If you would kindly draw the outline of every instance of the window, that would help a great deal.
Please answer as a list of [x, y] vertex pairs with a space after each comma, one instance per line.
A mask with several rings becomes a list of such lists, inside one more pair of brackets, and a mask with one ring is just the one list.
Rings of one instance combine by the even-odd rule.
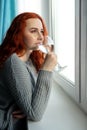
[[55, 44], [55, 51], [58, 56], [58, 61], [61, 66], [66, 66], [65, 69], [64, 69], [59, 73], [67, 79], [74, 83], [75, 83], [75, 0], [65, 0], [67, 1], [61, 0], [57, 0], [54, 2], [53, 0], [55, 11], [54, 10], [55, 14], [55, 24], [54, 22], [55, 26], [54, 34]]
[[54, 78], [57, 83], [81, 106], [87, 113], [87, 78], [86, 80], [87, 74], [87, 69], [86, 65], [87, 61], [87, 21], [87, 1], [85, 0], [84, 1], [80, 0], [65, 0], [67, 1], [61, 0], [50, 0], [50, 7], [51, 5], [50, 14], [50, 21], [51, 19], [50, 28], [50, 33], [52, 36], [55, 42], [55, 52], [57, 53], [58, 57], [58, 62], [59, 62], [61, 66], [67, 66], [66, 68], [59, 72], [55, 71]]
[[56, 52], [58, 55], [58, 61], [62, 66], [66, 66], [66, 68], [61, 71], [60, 74], [65, 77], [69, 80], [73, 82], [74, 84], [75, 80], [75, 1], [73, 0], [65, 0], [67, 1], [61, 0], [56, 1], [58, 2], [57, 6], [57, 10], [55, 16], [56, 14], [56, 20], [55, 18], [56, 23], [55, 34], [56, 34], [55, 41], [57, 43], [59, 43], [55, 45], [56, 50], [57, 48]]
[[50, 26], [50, 32], [52, 36], [55, 43], [55, 51], [58, 57], [58, 62], [61, 66], [65, 68], [63, 69], [59, 72], [56, 71], [55, 76], [56, 74], [55, 78], [58, 83], [73, 97], [75, 97], [75, 63], [76, 65], [75, 60], [75, 28], [75, 0], [65, 0], [67, 1], [61, 0], [50, 0], [50, 4], [51, 8], [50, 13], [50, 20], [52, 20]]
[[37, 0], [23, 0], [25, 1], [18, 0], [18, 13], [26, 12], [30, 11], [28, 12], [37, 12], [35, 13], [41, 14], [42, 13], [41, 10], [42, 12], [41, 7], [41, 0], [38, 0], [38, 4], [37, 5]]

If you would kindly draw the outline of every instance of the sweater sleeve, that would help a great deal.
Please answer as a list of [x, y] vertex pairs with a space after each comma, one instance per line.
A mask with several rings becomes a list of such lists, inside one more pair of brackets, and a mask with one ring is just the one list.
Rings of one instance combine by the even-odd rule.
[[[8, 59], [5, 64], [5, 80], [8, 87], [11, 92], [14, 99], [17, 104], [23, 111], [27, 116], [30, 119], [34, 121], [37, 121], [41, 119], [46, 108], [48, 101], [50, 93], [52, 76], [52, 72], [41, 70], [39, 72], [36, 84], [37, 85], [33, 86], [32, 81], [32, 77], [31, 75], [24, 64], [20, 60], [17, 56], [16, 54], [14, 55], [13, 55], [9, 58]], [[34, 91], [32, 91], [32, 88], [35, 87]]]

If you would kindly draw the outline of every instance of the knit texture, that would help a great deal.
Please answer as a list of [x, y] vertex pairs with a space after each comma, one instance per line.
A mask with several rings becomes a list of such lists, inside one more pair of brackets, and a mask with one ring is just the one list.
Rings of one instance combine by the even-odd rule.
[[[13, 103], [17, 104], [20, 109], [26, 114], [28, 118], [34, 121], [37, 121], [41, 119], [45, 110], [46, 109], [49, 97], [51, 88], [52, 74], [52, 72], [46, 71], [44, 70], [40, 70], [37, 77], [37, 81], [35, 83], [35, 78], [33, 73], [32, 75], [32, 72], [30, 68], [27, 64], [20, 60], [18, 56], [14, 53], [7, 59], [4, 65], [3, 71], [2, 69], [0, 72], [0, 103], [1, 101], [0, 109], [3, 108], [3, 109], [7, 108]], [[3, 115], [1, 117], [0, 115], [0, 120], [2, 123], [1, 118], [4, 118], [4, 115]], [[1, 112], [0, 114], [1, 115]]]

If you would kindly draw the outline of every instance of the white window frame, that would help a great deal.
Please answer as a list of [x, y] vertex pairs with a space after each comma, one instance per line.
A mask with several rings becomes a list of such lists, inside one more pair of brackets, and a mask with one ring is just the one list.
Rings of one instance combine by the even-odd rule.
[[87, 0], [81, 0], [81, 82], [80, 93], [81, 97], [80, 101], [80, 105], [85, 111], [87, 114]]
[[[80, 99], [76, 97], [75, 90], [75, 85], [61, 75], [56, 71], [54, 75], [54, 78], [59, 85], [66, 91], [68, 92], [66, 93], [69, 93], [71, 97], [75, 98], [75, 99], [79, 100]], [[50, 0], [50, 2], [49, 6], [51, 7], [49, 13], [50, 11], [50, 20], [48, 21], [51, 21], [50, 26], [50, 33], [53, 38], [54, 42], [55, 41], [56, 35], [56, 30], [55, 32], [56, 24], [55, 26], [56, 21], [55, 10], [56, 12], [55, 8], [56, 10], [55, 3], [57, 6], [57, 0]], [[77, 11], [79, 14], [79, 7]], [[79, 25], [77, 29], [79, 32], [78, 28], [79, 30]], [[78, 35], [78, 39], [79, 41], [79, 37]]]
[[[80, 105], [85, 111], [86, 113], [87, 111], [87, 87], [86, 89], [87, 83], [87, 78], [86, 80], [87, 75], [87, 71], [86, 67], [87, 61], [87, 45], [86, 45], [87, 40], [86, 36], [87, 38], [87, 29], [86, 31], [87, 25], [87, 15], [86, 17], [87, 9], [87, 1], [85, 0], [75, 0], [75, 85], [67, 79], [65, 78], [56, 71], [55, 71], [54, 75], [54, 79], [58, 84], [59, 85], [76, 101], [78, 105]], [[51, 21], [50, 26], [50, 34], [53, 38], [54, 42], [55, 40], [55, 34], [56, 36], [55, 29], [55, 24], [56, 20], [55, 11], [55, 3], [54, 3], [55, 1], [57, 5], [57, 1], [55, 0], [49, 0], [50, 11], [49, 9], [50, 14], [49, 21]]]

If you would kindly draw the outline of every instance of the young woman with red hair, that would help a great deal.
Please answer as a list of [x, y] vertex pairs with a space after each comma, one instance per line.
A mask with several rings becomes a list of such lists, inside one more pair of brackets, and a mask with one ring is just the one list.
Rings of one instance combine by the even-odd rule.
[[26, 130], [28, 128], [23, 128], [21, 123], [21, 128], [20, 127], [17, 120], [23, 120], [23, 123], [27, 119], [29, 119], [33, 121], [37, 121], [41, 119], [46, 108], [48, 101], [50, 93], [52, 77], [52, 72], [55, 67], [57, 63], [57, 59], [56, 55], [52, 52], [49, 52], [44, 58], [44, 54], [40, 51], [39, 52], [38, 47], [41, 43], [45, 44], [45, 40], [44, 42], [45, 36], [48, 36], [47, 29], [43, 20], [38, 14], [29, 12], [25, 12], [27, 13], [18, 14], [20, 15], [16, 16], [8, 30], [6, 34], [0, 47], [0, 130], [15, 130], [20, 129]]

